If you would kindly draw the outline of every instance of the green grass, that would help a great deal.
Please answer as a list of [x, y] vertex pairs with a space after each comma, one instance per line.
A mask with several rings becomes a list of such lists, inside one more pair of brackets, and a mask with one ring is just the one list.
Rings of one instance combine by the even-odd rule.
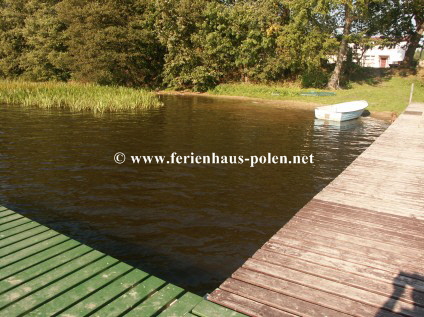
[[0, 83], [0, 103], [7, 104], [19, 104], [25, 106], [32, 106], [49, 109], [54, 108], [65, 108], [74, 111], [92, 111], [97, 113], [140, 110], [158, 107], [160, 107], [161, 103], [156, 95], [145, 90], [122, 87], [101, 86], [96, 84], [45, 82], [39, 83], [31, 82], [2, 80]]
[[274, 100], [284, 100], [310, 102], [320, 104], [331, 104], [357, 100], [366, 100], [369, 104], [368, 110], [377, 112], [386, 111], [400, 113], [405, 109], [408, 103], [409, 99], [411, 84], [414, 83], [414, 90], [413, 101], [424, 102], [424, 81], [414, 77], [392, 77], [386, 80], [383, 80], [379, 83], [374, 85], [363, 83], [364, 84], [353, 83], [349, 89], [337, 90], [335, 96], [312, 97], [310, 96], [300, 96], [299, 93], [309, 91], [326, 91], [318, 89], [303, 89], [294, 86], [290, 87], [249, 84], [222, 84], [207, 92], [216, 95], [224, 95], [253, 97]]

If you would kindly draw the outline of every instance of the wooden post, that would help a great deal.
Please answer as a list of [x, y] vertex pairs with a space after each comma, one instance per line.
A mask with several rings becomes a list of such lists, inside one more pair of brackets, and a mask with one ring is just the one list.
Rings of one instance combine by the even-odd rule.
[[411, 86], [410, 96], [409, 100], [409, 104], [411, 104], [412, 100], [413, 93], [414, 87], [414, 83], [412, 83]]

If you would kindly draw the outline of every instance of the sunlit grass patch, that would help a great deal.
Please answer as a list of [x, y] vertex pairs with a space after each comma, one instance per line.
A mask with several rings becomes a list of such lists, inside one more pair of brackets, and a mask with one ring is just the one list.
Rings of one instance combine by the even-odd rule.
[[321, 92], [327, 90], [317, 89], [302, 89], [296, 86], [276, 85], [237, 84], [222, 84], [209, 91], [210, 94], [220, 95], [241, 96], [252, 97], [275, 100], [282, 100], [308, 102], [320, 104], [332, 104], [357, 100], [366, 100], [369, 104], [368, 111], [386, 111], [400, 113], [405, 109], [409, 101], [410, 89], [412, 82], [415, 85], [413, 97], [413, 101], [424, 102], [424, 81], [415, 76], [408, 77], [392, 77], [377, 84], [357, 83], [353, 83], [349, 89], [336, 90], [334, 96], [301, 96], [302, 92], [314, 91]]

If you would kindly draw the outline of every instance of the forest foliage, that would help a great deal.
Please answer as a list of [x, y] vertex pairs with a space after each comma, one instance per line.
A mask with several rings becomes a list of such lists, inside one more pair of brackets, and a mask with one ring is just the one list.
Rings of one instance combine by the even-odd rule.
[[[329, 55], [337, 56], [343, 36], [348, 42], [367, 46], [371, 35], [381, 34], [386, 35], [390, 44], [394, 44], [409, 36], [414, 41], [421, 38], [417, 17], [423, 12], [421, 1], [413, 0], [357, 0], [226, 0], [0, 0], [0, 78], [44, 81], [48, 80], [90, 82], [106, 85], [119, 85], [135, 87], [185, 89], [204, 91], [224, 82], [276, 83], [299, 78], [305, 87], [325, 87], [332, 71], [327, 62]], [[344, 13], [342, 8], [350, 8], [352, 12], [361, 12], [354, 18], [349, 35], [343, 35]], [[408, 10], [404, 9], [403, 3], [409, 3]]]

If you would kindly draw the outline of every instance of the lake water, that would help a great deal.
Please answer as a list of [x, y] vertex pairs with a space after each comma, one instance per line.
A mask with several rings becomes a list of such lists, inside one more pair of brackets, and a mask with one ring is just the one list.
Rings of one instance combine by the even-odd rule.
[[[69, 236], [139, 268], [201, 295], [210, 292], [222, 282], [292, 217], [295, 213], [344, 169], [388, 127], [384, 121], [366, 118], [340, 125], [330, 125], [314, 120], [312, 111], [282, 109], [262, 105], [258, 102], [215, 99], [203, 97], [162, 96], [166, 106], [159, 109], [137, 114], [111, 114], [98, 116], [88, 113], [72, 113], [60, 110], [50, 111], [1, 105], [0, 146], [0, 203]], [[314, 164], [298, 165], [248, 165], [143, 164], [135, 165], [128, 161], [121, 165], [115, 163], [112, 158], [117, 151], [128, 155], [169, 155], [175, 151], [180, 155], [242, 155], [246, 157], [252, 155], [314, 155]]]

